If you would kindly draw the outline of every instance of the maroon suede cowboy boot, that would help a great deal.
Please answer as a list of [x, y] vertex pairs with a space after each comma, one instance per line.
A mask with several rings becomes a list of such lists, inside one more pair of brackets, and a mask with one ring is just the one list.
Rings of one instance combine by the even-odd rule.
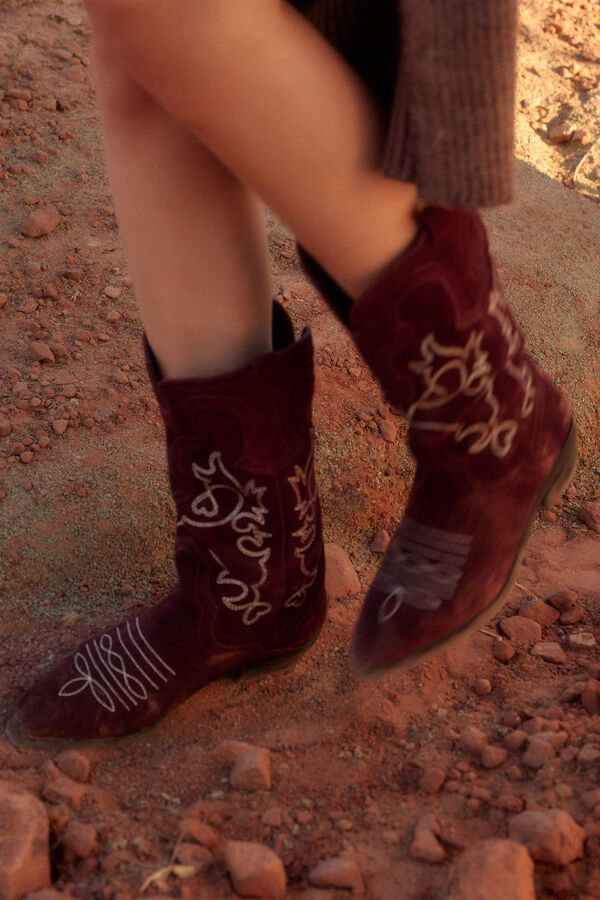
[[311, 405], [313, 390], [312, 342], [308, 328], [295, 343], [291, 322], [281, 307], [274, 305], [274, 350], [232, 373], [212, 378], [159, 380], [156, 365], [146, 343], [147, 368], [165, 421], [170, 482], [177, 510], [175, 551], [179, 583], [158, 605], [143, 611], [80, 645], [71, 655], [41, 677], [15, 708], [6, 730], [10, 741], [35, 743], [112, 738], [143, 729], [157, 722], [166, 712], [212, 679], [254, 664], [258, 668], [278, 668], [307, 648], [318, 635], [325, 616], [324, 563], [320, 508], [314, 480]]
[[354, 637], [353, 656], [358, 671], [364, 674], [399, 664], [409, 666], [493, 617], [511, 586], [537, 509], [555, 504], [569, 482], [576, 460], [576, 433], [569, 406], [557, 388], [538, 370], [524, 349], [523, 338], [506, 305], [489, 252], [484, 227], [477, 212], [430, 208], [422, 212], [418, 237], [354, 304], [302, 248], [298, 250], [306, 272], [349, 328], [358, 347], [376, 375], [389, 401], [409, 419], [409, 443], [417, 462], [416, 477], [403, 518], [366, 597]]

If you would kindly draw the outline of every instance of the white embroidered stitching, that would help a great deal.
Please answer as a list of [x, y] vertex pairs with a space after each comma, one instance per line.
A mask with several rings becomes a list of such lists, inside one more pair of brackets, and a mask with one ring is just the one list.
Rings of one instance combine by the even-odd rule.
[[289, 477], [288, 481], [294, 491], [297, 502], [293, 510], [298, 513], [300, 526], [291, 536], [297, 540], [299, 545], [294, 549], [294, 554], [300, 565], [300, 571], [303, 577], [302, 585], [294, 594], [285, 601], [284, 606], [288, 608], [301, 606], [307, 597], [308, 591], [316, 581], [318, 570], [318, 566], [309, 571], [306, 564], [307, 556], [315, 541], [317, 530], [317, 492], [314, 473], [314, 451], [312, 445], [304, 468], [295, 465], [295, 474]]
[[[140, 679], [127, 670], [124, 657], [113, 648], [113, 637], [105, 632], [100, 637], [85, 644], [83, 648], [89, 657], [89, 661], [82, 652], [77, 652], [73, 658], [74, 668], [80, 674], [64, 684], [58, 692], [59, 697], [75, 696], [89, 689], [95, 700], [110, 712], [116, 712], [115, 700], [129, 712], [129, 703], [138, 706], [137, 700], [148, 700], [148, 691]], [[175, 672], [150, 644], [142, 632], [138, 617], [135, 621], [138, 634], [164, 671], [162, 672], [151, 662], [135, 641], [131, 631], [130, 622], [127, 622], [127, 632], [134, 648], [145, 662], [156, 672], [165, 683], [169, 680], [163, 672], [167, 672], [174, 676]], [[125, 643], [118, 625], [116, 632], [119, 641], [131, 661], [138, 670], [155, 689], [159, 689], [135, 658]], [[97, 674], [92, 674], [91, 663]]]
[[[422, 359], [408, 364], [410, 370], [424, 379], [425, 389], [421, 395], [409, 408], [406, 415], [413, 427], [422, 430], [453, 433], [456, 443], [472, 437], [478, 438], [468, 448], [469, 455], [479, 453], [488, 447], [497, 458], [505, 457], [512, 447], [519, 423], [514, 419], [500, 420], [500, 404], [494, 392], [495, 385], [488, 354], [482, 347], [484, 333], [472, 331], [464, 347], [444, 346], [436, 341], [434, 333], [429, 333], [423, 340], [420, 347]], [[519, 416], [525, 418], [533, 412], [535, 394], [532, 369], [525, 360], [520, 366], [514, 362], [514, 357], [522, 346], [521, 336], [511, 320], [501, 291], [494, 287], [489, 296], [488, 312], [499, 324], [508, 348], [505, 370], [521, 385], [524, 394]], [[490, 411], [489, 420], [470, 424], [420, 420], [416, 417], [418, 412], [440, 408], [461, 395], [473, 398], [480, 397], [488, 406]], [[442, 383], [449, 377], [457, 379], [456, 387], [452, 390]], [[445, 360], [435, 372], [433, 366], [441, 360]]]
[[[192, 468], [196, 478], [202, 482], [204, 489], [192, 502], [191, 508], [198, 520], [183, 515], [177, 523], [178, 527], [186, 524], [198, 528], [215, 527], [229, 524], [238, 537], [235, 543], [238, 550], [245, 556], [256, 560], [260, 571], [260, 578], [251, 585], [232, 577], [229, 569], [209, 547], [209, 552], [221, 569], [216, 581], [220, 585], [233, 585], [239, 589], [239, 594], [221, 598], [228, 610], [243, 611], [242, 621], [247, 625], [251, 625], [272, 610], [272, 605], [260, 599], [260, 591], [268, 577], [267, 564], [271, 556], [271, 548], [265, 544], [272, 534], [258, 526], [265, 526], [268, 510], [263, 501], [266, 487], [257, 487], [253, 478], [243, 486], [224, 465], [220, 451], [212, 451], [206, 468], [194, 463]], [[227, 514], [220, 512], [219, 493], [223, 502], [226, 494], [233, 494], [235, 501], [234, 508]], [[212, 477], [218, 473], [223, 477], [224, 482], [215, 484]], [[250, 509], [243, 509], [250, 499]], [[251, 593], [253, 598], [248, 602], [244, 602]]]
[[471, 536], [431, 528], [419, 524], [405, 517], [394, 540], [387, 553], [383, 566], [375, 580], [375, 587], [381, 591], [389, 591], [380, 605], [377, 619], [379, 624], [383, 624], [394, 616], [404, 604], [415, 609], [430, 611], [438, 609], [444, 601], [452, 597], [459, 583], [472, 543]]

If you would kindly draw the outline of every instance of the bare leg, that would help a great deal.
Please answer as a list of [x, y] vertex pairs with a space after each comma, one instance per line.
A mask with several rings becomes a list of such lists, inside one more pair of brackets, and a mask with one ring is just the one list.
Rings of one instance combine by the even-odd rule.
[[271, 348], [271, 281], [262, 202], [132, 80], [99, 35], [94, 51], [97, 87], [103, 112], [105, 149], [121, 235], [146, 332], [164, 377], [197, 377], [215, 375], [237, 367]]
[[[376, 104], [360, 79], [333, 48], [285, 0], [264, 0], [242, 3], [225, 0], [92, 0], [87, 3], [96, 29], [135, 80], [243, 182], [252, 187], [289, 226], [300, 241], [351, 296], [356, 298], [414, 235], [415, 186], [385, 178], [380, 171], [384, 138], [383, 122]], [[184, 246], [193, 244], [189, 234]]]

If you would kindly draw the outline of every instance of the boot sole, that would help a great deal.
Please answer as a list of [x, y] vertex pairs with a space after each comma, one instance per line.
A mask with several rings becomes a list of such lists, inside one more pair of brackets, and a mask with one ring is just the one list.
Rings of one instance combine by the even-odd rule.
[[308, 651], [318, 640], [322, 627], [321, 625], [316, 634], [308, 641], [297, 648], [277, 656], [255, 661], [223, 673], [206, 682], [168, 710], [156, 723], [138, 731], [114, 737], [81, 739], [71, 738], [54, 739], [32, 738], [23, 737], [12, 729], [10, 719], [6, 724], [3, 735], [13, 746], [52, 751], [59, 751], [73, 747], [82, 748], [98, 748], [116, 745], [124, 747], [148, 736], [160, 725], [167, 721], [172, 714], [195, 694], [210, 684], [223, 679], [228, 679], [237, 682], [251, 681], [277, 673], [281, 673], [294, 667], [302, 655]]
[[480, 626], [486, 624], [502, 607], [516, 579], [516, 573], [522, 559], [535, 517], [540, 509], [551, 509], [560, 499], [572, 480], [577, 460], [577, 431], [575, 423], [572, 418], [570, 429], [552, 469], [547, 479], [538, 493], [523, 532], [508, 578], [495, 600], [478, 615], [456, 631], [422, 652], [418, 652], [389, 665], [372, 669], [355, 668], [354, 674], [362, 681], [380, 677], [389, 673], [409, 669], [435, 656], [457, 643]]

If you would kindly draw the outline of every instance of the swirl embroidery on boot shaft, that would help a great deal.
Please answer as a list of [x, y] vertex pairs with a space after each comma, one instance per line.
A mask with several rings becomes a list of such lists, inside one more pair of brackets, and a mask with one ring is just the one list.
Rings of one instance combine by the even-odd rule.
[[[436, 339], [434, 333], [429, 333], [420, 344], [421, 360], [409, 363], [408, 368], [423, 379], [425, 388], [422, 394], [408, 409], [407, 417], [414, 427], [423, 430], [453, 433], [456, 444], [471, 437], [476, 439], [468, 448], [468, 454], [477, 454], [489, 447], [496, 457], [503, 458], [511, 450], [519, 425], [516, 419], [500, 420], [500, 402], [495, 393], [495, 379], [487, 352], [483, 347], [484, 333], [472, 331], [463, 347], [441, 345]], [[507, 345], [507, 357], [504, 368], [519, 384], [524, 393], [519, 416], [524, 419], [533, 412], [535, 394], [532, 369], [525, 360], [519, 366], [514, 360], [523, 347], [522, 337], [512, 321], [502, 293], [496, 286], [489, 295], [488, 313], [499, 323], [502, 335]], [[489, 408], [488, 420], [468, 425], [464, 423], [420, 420], [417, 413], [441, 408], [460, 396], [483, 400]]]
[[318, 572], [318, 566], [311, 569], [307, 566], [307, 557], [314, 544], [317, 532], [317, 491], [314, 472], [314, 451], [312, 445], [304, 468], [296, 465], [294, 475], [289, 477], [288, 481], [294, 492], [296, 499], [294, 510], [298, 515], [300, 526], [291, 536], [299, 543], [294, 550], [294, 554], [300, 565], [300, 571], [303, 577], [302, 585], [294, 594], [285, 601], [284, 607], [300, 607], [307, 597], [308, 590], [312, 587], [316, 580]]
[[[110, 634], [106, 633], [88, 642], [74, 655], [73, 662], [78, 675], [67, 682], [58, 690], [58, 695], [64, 697], [75, 696], [89, 689], [94, 699], [109, 712], [115, 712], [118, 702], [128, 711], [140, 701], [148, 700], [148, 689], [144, 681], [154, 690], [158, 690], [160, 686], [155, 679], [168, 683], [168, 674], [175, 676], [175, 672], [152, 647], [142, 632], [138, 617], [133, 631], [130, 621], [116, 628], [117, 643]], [[126, 657], [137, 673], [127, 669]]]
[[379, 591], [389, 591], [379, 608], [378, 623], [383, 624], [394, 616], [403, 605], [426, 611], [434, 611], [453, 596], [459, 584], [472, 543], [470, 536], [424, 526], [405, 517], [393, 542], [388, 551], [382, 568], [373, 583]]
[[[257, 487], [254, 479], [249, 480], [244, 487], [224, 465], [220, 451], [212, 451], [209, 457], [207, 466], [203, 467], [196, 463], [192, 465], [193, 475], [203, 484], [203, 491], [192, 501], [191, 508], [194, 518], [184, 515], [177, 521], [177, 527], [187, 525], [197, 528], [212, 528], [229, 525], [236, 535], [235, 546], [244, 557], [255, 560], [259, 570], [259, 577], [252, 585], [234, 577], [228, 568], [209, 547], [208, 551], [221, 570], [216, 579], [219, 586], [234, 586], [237, 592], [222, 598], [223, 604], [230, 610], [243, 612], [242, 622], [246, 625], [251, 625], [272, 610], [272, 605], [261, 599], [260, 590], [266, 582], [268, 572], [267, 565], [271, 555], [271, 549], [266, 543], [273, 535], [264, 529], [268, 510], [263, 501], [266, 487]], [[220, 480], [215, 483], [216, 474]]]

